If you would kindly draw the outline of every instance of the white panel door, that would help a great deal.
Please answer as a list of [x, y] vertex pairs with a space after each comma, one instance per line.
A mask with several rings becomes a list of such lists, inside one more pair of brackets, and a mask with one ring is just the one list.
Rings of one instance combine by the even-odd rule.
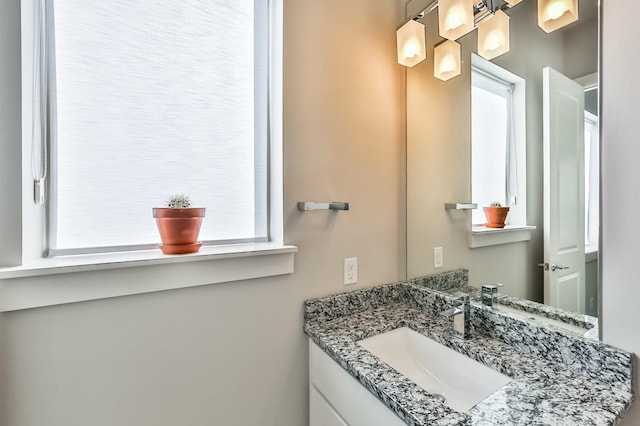
[[545, 303], [555, 307], [584, 314], [585, 283], [584, 164], [584, 96], [583, 87], [548, 66], [543, 71], [543, 117], [544, 135], [543, 139], [544, 177], [544, 295]]

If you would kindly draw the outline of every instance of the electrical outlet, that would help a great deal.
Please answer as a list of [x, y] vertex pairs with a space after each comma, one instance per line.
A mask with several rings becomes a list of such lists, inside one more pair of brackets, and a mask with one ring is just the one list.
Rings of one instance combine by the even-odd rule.
[[441, 247], [435, 247], [434, 250], [434, 268], [439, 268], [443, 267], [443, 248]]
[[352, 285], [357, 283], [358, 279], [358, 273], [357, 258], [345, 258], [344, 261], [344, 285]]

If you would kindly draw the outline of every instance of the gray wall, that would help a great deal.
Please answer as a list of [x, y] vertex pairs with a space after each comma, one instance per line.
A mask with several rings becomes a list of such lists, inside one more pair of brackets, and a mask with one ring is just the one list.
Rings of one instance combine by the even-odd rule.
[[[467, 236], [470, 220], [469, 211], [445, 211], [444, 204], [448, 202], [468, 202], [471, 196], [470, 177], [471, 170], [470, 145], [470, 50], [472, 33], [462, 38], [462, 57], [467, 59], [462, 63], [462, 74], [444, 83], [433, 76], [433, 44], [437, 39], [437, 13], [426, 15], [423, 21], [427, 29], [427, 60], [407, 70], [407, 273], [410, 278], [445, 270], [469, 267], [470, 253], [467, 247]], [[443, 247], [444, 269], [433, 270], [433, 247]], [[410, 4], [409, 14], [417, 13], [426, 6], [427, 0], [413, 0]]]
[[[602, 121], [602, 215], [601, 219], [602, 233], [601, 263], [602, 267], [602, 313], [603, 341], [638, 354], [640, 353], [640, 310], [637, 305], [640, 300], [640, 288], [637, 270], [640, 234], [636, 227], [640, 205], [640, 191], [636, 188], [640, 178], [638, 163], [640, 156], [640, 146], [637, 139], [637, 100], [640, 96], [640, 88], [637, 77], [640, 67], [640, 56], [635, 54], [640, 36], [640, 29], [631, 10], [638, 5], [634, 0], [603, 1], [603, 6]], [[622, 424], [630, 426], [640, 424], [640, 404], [636, 401], [631, 411]], [[635, 376], [636, 393], [640, 377], [640, 371], [636, 355]]]
[[598, 60], [598, 51], [592, 47], [598, 45], [597, 21], [597, 17], [581, 22], [575, 27], [569, 30], [565, 34], [565, 47], [566, 57], [564, 74], [573, 79], [597, 72]]
[[599, 296], [598, 281], [599, 277], [598, 268], [598, 262], [597, 258], [592, 260], [587, 260], [585, 264], [585, 314], [597, 317], [598, 315], [599, 304], [598, 302]]
[[[399, 1], [378, 2], [374, 8], [369, 0], [338, 1], [286, 0], [285, 4], [284, 89], [284, 190], [285, 242], [299, 246], [293, 275], [65, 305], [0, 314], [0, 423], [4, 426], [199, 425], [203, 424], [297, 426], [307, 424], [307, 345], [302, 329], [302, 304], [305, 299], [342, 291], [342, 262], [344, 257], [359, 257], [359, 282], [355, 289], [401, 279], [405, 272], [404, 181], [404, 69], [395, 63], [395, 30], [404, 12]], [[14, 61], [19, 60], [18, 0], [5, 0], [0, 7], [0, 51], [4, 54], [0, 66], [0, 110], [14, 116], [7, 123], [19, 122], [19, 98], [5, 98], [4, 91], [20, 88], [20, 71], [6, 64], [5, 50]], [[331, 215], [326, 212], [299, 213], [294, 205], [301, 200], [349, 200], [352, 210]], [[0, 124], [2, 143], [19, 143], [19, 131]]]

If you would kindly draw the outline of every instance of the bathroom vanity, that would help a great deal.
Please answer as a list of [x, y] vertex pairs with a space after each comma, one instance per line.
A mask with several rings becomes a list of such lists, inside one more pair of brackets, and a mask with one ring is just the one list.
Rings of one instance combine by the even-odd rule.
[[[440, 314], [456, 308], [456, 301], [447, 292], [413, 282], [389, 284], [306, 302], [304, 330], [309, 337], [310, 353], [310, 425], [484, 425], [615, 425], [628, 410], [633, 399], [631, 354], [577, 334], [471, 301], [471, 336], [465, 339], [454, 331], [453, 317]], [[399, 361], [388, 357], [406, 357]]]

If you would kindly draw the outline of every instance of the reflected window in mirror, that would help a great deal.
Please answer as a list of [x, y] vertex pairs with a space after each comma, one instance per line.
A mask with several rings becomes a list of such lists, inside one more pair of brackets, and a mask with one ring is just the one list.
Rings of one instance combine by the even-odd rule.
[[525, 81], [514, 74], [474, 54], [472, 54], [472, 89], [471, 94], [472, 116], [472, 200], [480, 207], [472, 213], [472, 225], [480, 225], [486, 222], [482, 208], [496, 202], [511, 208], [506, 223], [512, 226], [526, 226], [526, 170]]
[[[599, 121], [597, 115], [590, 112], [586, 102], [585, 105], [585, 129], [584, 133], [585, 143], [585, 242], [585, 252], [590, 252], [597, 251], [598, 247], [599, 233], [599, 154], [600, 150], [599, 145]], [[590, 91], [585, 91], [587, 99]]]

